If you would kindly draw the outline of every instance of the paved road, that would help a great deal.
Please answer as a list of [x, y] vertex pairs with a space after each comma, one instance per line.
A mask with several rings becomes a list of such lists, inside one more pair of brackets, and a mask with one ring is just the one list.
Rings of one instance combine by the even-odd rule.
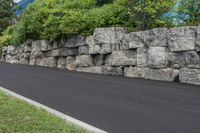
[[162, 82], [118, 77], [114, 77], [64, 71], [53, 69], [31, 66], [15, 65], [0, 63], [0, 85], [17, 93], [34, 100], [87, 123], [112, 133], [200, 133], [200, 86], [187, 85], [178, 83]]

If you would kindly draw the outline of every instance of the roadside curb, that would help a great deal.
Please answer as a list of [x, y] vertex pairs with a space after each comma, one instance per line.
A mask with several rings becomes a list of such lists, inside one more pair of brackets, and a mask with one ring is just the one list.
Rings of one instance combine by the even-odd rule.
[[76, 119], [69, 116], [65, 114], [48, 107], [44, 105], [32, 100], [20, 95], [5, 88], [1, 87], [0, 86], [0, 91], [4, 92], [5, 93], [10, 96], [12, 96], [16, 98], [24, 101], [27, 102], [27, 103], [40, 108], [43, 109], [49, 113], [61, 118], [65, 120], [66, 122], [71, 123], [84, 129], [87, 131], [88, 131], [92, 133], [109, 133], [93, 126]]

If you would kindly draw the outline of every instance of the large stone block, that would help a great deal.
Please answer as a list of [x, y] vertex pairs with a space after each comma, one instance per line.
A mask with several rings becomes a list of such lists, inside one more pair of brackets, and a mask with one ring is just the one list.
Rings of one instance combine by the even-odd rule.
[[143, 68], [148, 66], [147, 62], [148, 60], [148, 48], [146, 47], [141, 47], [137, 49], [137, 67], [139, 67]]
[[132, 50], [127, 50], [129, 51], [116, 51], [112, 53], [113, 54], [107, 56], [105, 63], [105, 65], [110, 66], [133, 66], [137, 65], [137, 52]]
[[39, 51], [32, 51], [30, 56], [32, 57], [30, 58], [40, 58], [44, 57], [43, 52]]
[[89, 46], [89, 54], [99, 54], [101, 51], [101, 46], [98, 44], [96, 44], [93, 36], [88, 36], [86, 39], [86, 44], [90, 45]]
[[170, 66], [170, 67], [175, 68], [182, 68], [186, 67], [193, 68], [200, 68], [200, 57], [196, 51], [186, 51], [188, 52], [170, 53], [168, 54], [168, 58]]
[[152, 47], [166, 47], [167, 45], [167, 33], [168, 29], [166, 28], [155, 28], [157, 29], [153, 29], [148, 31], [144, 31], [144, 33], [142, 33], [146, 36], [144, 38], [147, 45], [147, 46]]
[[63, 56], [74, 56], [78, 55], [78, 48], [62, 48], [60, 51], [60, 55]]
[[27, 43], [25, 43], [23, 47], [23, 51], [27, 53], [27, 52], [31, 52], [32, 50], [31, 44]]
[[86, 43], [86, 38], [84, 36], [78, 35], [78, 36], [64, 37], [62, 38], [61, 43], [65, 44], [64, 45], [64, 47], [71, 48], [75, 48], [79, 46], [85, 45]]
[[121, 39], [123, 35], [127, 33], [127, 29], [119, 27], [117, 28], [112, 27], [114, 28], [97, 28], [94, 32], [94, 40], [96, 44], [116, 44], [118, 41], [119, 40]]
[[83, 45], [85, 46], [80, 46], [78, 47], [78, 51], [79, 55], [88, 55], [89, 53], [89, 46], [87, 45]]
[[144, 32], [140, 31], [142, 32], [132, 32], [128, 34], [125, 34], [121, 40], [120, 43], [120, 50], [134, 49], [142, 47], [145, 45], [144, 34]]
[[80, 56], [76, 56], [76, 63], [78, 67], [89, 67], [94, 65], [93, 61], [94, 63], [92, 56], [88, 55], [82, 55]]
[[101, 51], [101, 46], [99, 45], [89, 45], [89, 54], [99, 54]]
[[47, 51], [52, 49], [52, 47], [48, 42], [47, 40], [36, 40], [38, 41], [33, 41], [32, 44], [32, 51]]
[[147, 69], [144, 68], [130, 67], [126, 67], [124, 70], [124, 76], [127, 77], [143, 78], [144, 78], [145, 74], [145, 70]]
[[55, 50], [51, 50], [50, 56], [57, 57], [61, 56], [61, 49], [53, 49]]
[[11, 45], [7, 47], [7, 54], [16, 55], [17, 53], [17, 51], [15, 47]]
[[123, 75], [123, 72], [122, 67], [108, 67], [104, 66], [106, 67], [102, 67], [102, 74], [104, 75], [108, 75], [121, 76]]
[[50, 58], [40, 58], [36, 59], [36, 65], [47, 67], [52, 67], [50, 68], [54, 67], [57, 67], [57, 59], [53, 57], [48, 57]]
[[197, 27], [197, 32], [196, 45], [196, 51], [200, 52], [200, 26]]
[[179, 78], [180, 82], [184, 83], [195, 84], [200, 85], [200, 69], [194, 69], [182, 68], [184, 69], [180, 69], [179, 76]]
[[79, 68], [76, 68], [76, 71], [81, 72], [91, 73], [102, 74], [102, 67], [98, 66], [96, 66], [94, 67]]
[[10, 56], [12, 55], [8, 54], [5, 56], [5, 60], [8, 64], [9, 63], [15, 64], [18, 63], [19, 60], [17, 55]]
[[103, 66], [105, 63], [105, 55], [95, 55], [94, 58], [94, 62], [95, 66]]
[[62, 69], [66, 68], [66, 57], [59, 57], [57, 63], [57, 68], [61, 68]]
[[76, 62], [76, 57], [72, 56], [68, 56], [66, 59], [66, 68], [69, 70], [75, 70], [77, 65]]
[[112, 50], [111, 44], [103, 44], [102, 43], [101, 48], [100, 54], [109, 54], [113, 51]]
[[168, 67], [168, 59], [167, 61], [168, 57], [168, 53], [166, 48], [164, 47], [150, 47], [148, 51], [148, 60], [147, 64], [148, 62], [148, 67], [153, 68], [164, 68]]
[[145, 79], [159, 80], [164, 81], [173, 81], [177, 80], [179, 72], [178, 70], [168, 68], [166, 69], [145, 69], [145, 73], [144, 75]]
[[87, 37], [86, 38], [86, 44], [91, 45], [95, 45], [94, 37], [93, 36], [89, 36]]
[[182, 51], [195, 50], [195, 41], [196, 27], [179, 27], [177, 28], [173, 28], [168, 31], [168, 44], [171, 52], [172, 51]]

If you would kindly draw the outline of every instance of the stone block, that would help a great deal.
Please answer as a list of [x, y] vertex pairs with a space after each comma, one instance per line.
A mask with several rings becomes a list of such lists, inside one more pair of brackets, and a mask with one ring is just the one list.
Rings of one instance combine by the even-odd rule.
[[200, 68], [200, 57], [196, 51], [189, 51], [185, 52], [180, 52], [170, 53], [168, 54], [168, 58], [170, 66], [170, 67], [175, 68], [182, 68], [186, 67], [193, 68]]
[[171, 28], [168, 32], [168, 44], [171, 52], [172, 51], [182, 51], [195, 50], [195, 41], [196, 27], [191, 27], [187, 26], [189, 27], [183, 27]]
[[144, 37], [146, 45], [150, 47], [167, 47], [167, 33], [168, 29], [166, 28], [155, 28], [157, 29], [147, 30], [149, 31], [144, 31]]
[[94, 58], [94, 62], [95, 66], [103, 66], [105, 63], [105, 55], [95, 55]]
[[106, 67], [102, 67], [102, 74], [105, 75], [109, 75], [118, 76], [122, 76], [123, 74], [123, 72], [122, 67], [108, 67], [104, 66]]
[[174, 69], [166, 68], [168, 69], [145, 69], [145, 73], [144, 75], [145, 79], [157, 80], [166, 81], [176, 81], [178, 77], [179, 71]]
[[78, 54], [78, 48], [62, 48], [60, 51], [60, 55], [63, 56], [77, 56]]
[[137, 48], [137, 67], [143, 68], [148, 66], [147, 62], [148, 60], [148, 48], [146, 47], [139, 47], [141, 48]]
[[92, 56], [88, 55], [82, 55], [80, 56], [76, 56], [76, 63], [78, 67], [89, 67], [94, 65], [93, 61], [94, 63]]
[[120, 27], [116, 28], [112, 27], [110, 28], [97, 28], [94, 32], [94, 38], [95, 44], [116, 44], [118, 41], [118, 39], [121, 39], [123, 35], [127, 33], [127, 29], [125, 28]]
[[103, 44], [102, 43], [101, 48], [100, 54], [109, 54], [113, 51], [112, 50], [111, 44]]
[[68, 56], [66, 59], [66, 68], [69, 70], [75, 70], [77, 65], [76, 62], [76, 57], [72, 56]]
[[84, 36], [78, 35], [77, 36], [65, 37], [62, 38], [62, 42], [64, 45], [64, 47], [69, 48], [77, 48], [79, 46], [85, 45], [86, 43], [86, 38]]
[[144, 68], [130, 67], [125, 67], [124, 72], [124, 76], [127, 77], [142, 78], [144, 78], [145, 74], [145, 70], [147, 69]]
[[193, 84], [200, 85], [200, 69], [194, 69], [182, 68], [184, 69], [180, 69], [179, 76], [179, 78], [180, 82], [185, 83]]
[[132, 50], [127, 50], [129, 51], [116, 51], [112, 53], [113, 54], [107, 56], [105, 63], [105, 65], [110, 66], [133, 66], [137, 65], [137, 52]]
[[102, 74], [102, 67], [96, 66], [95, 67], [91, 67], [81, 68], [76, 68], [76, 71], [81, 72], [91, 73]]
[[57, 68], [61, 68], [62, 69], [66, 68], [66, 57], [59, 57], [57, 63]]
[[85, 46], [80, 46], [78, 47], [78, 51], [79, 55], [88, 55], [89, 53], [89, 46], [87, 45], [83, 45]]
[[168, 66], [168, 52], [166, 48], [164, 47], [150, 47], [148, 51], [148, 60], [147, 64], [148, 62], [148, 67], [151, 68], [167, 68]]

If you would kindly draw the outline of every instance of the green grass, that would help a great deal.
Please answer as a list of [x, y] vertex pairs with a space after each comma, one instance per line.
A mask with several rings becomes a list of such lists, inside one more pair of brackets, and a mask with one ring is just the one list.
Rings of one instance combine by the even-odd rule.
[[71, 124], [66, 123], [65, 121], [55, 116], [54, 116], [39, 108], [32, 106], [25, 102], [17, 99], [13, 97], [5, 95], [4, 93], [0, 92], [0, 133], [85, 133], [87, 132]]

